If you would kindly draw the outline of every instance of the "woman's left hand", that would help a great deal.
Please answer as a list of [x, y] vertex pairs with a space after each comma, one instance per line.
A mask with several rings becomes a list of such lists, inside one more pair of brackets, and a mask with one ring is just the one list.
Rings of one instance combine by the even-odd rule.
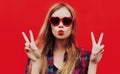
[[92, 52], [90, 58], [90, 62], [93, 64], [98, 64], [102, 57], [104, 50], [104, 45], [101, 45], [101, 43], [103, 38], [103, 34], [102, 32], [99, 38], [98, 43], [96, 43], [95, 38], [93, 32], [91, 32], [92, 46]]

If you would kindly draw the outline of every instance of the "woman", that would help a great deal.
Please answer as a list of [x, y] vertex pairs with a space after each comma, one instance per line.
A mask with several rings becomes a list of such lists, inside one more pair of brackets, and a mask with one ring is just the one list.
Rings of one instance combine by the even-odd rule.
[[63, 3], [60, 3], [53, 5], [50, 9], [47, 15], [44, 23], [42, 27], [39, 35], [35, 43], [31, 29], [30, 32], [30, 41], [27, 37], [23, 31], [22, 33], [24, 38], [26, 42], [25, 45], [25, 51], [28, 56], [29, 57], [28, 62], [26, 69], [26, 74], [96, 74], [97, 66], [98, 63], [101, 59], [104, 49], [103, 51], [104, 45], [100, 45], [102, 41], [103, 33], [100, 36], [98, 43], [96, 43], [94, 37], [93, 32], [91, 32], [92, 44], [93, 45], [91, 55], [89, 52], [85, 51], [85, 49], [77, 47], [75, 43], [76, 24], [76, 17], [75, 13], [73, 9], [70, 5]]

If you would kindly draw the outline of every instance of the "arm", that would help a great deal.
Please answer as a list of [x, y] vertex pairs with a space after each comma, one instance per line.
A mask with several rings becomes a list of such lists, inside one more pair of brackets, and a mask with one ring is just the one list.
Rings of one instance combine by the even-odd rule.
[[88, 74], [96, 74], [97, 68], [97, 64], [94, 64], [90, 62], [88, 68]]
[[39, 64], [41, 64], [40, 61], [35, 61], [33, 62], [32, 60], [28, 59], [26, 67], [25, 74], [39, 74], [41, 65]]
[[41, 62], [37, 61], [32, 63], [31, 74], [39, 74], [40, 67], [40, 63]]
[[27, 70], [26, 73], [29, 74], [39, 74], [40, 68], [40, 66], [41, 62], [40, 64], [41, 58], [40, 60], [41, 54], [41, 50], [38, 49], [35, 43], [32, 31], [30, 29], [30, 42], [29, 40], [25, 33], [23, 31], [22, 34], [26, 42], [25, 45], [25, 51], [28, 56], [30, 59], [28, 62], [31, 64], [28, 64]]
[[96, 74], [97, 70], [97, 66], [101, 59], [104, 51], [103, 47], [104, 49], [104, 45], [100, 45], [102, 41], [103, 35], [103, 34], [102, 32], [98, 41], [98, 43], [96, 43], [93, 33], [91, 33], [92, 43], [92, 52], [90, 58], [88, 69], [88, 74]]

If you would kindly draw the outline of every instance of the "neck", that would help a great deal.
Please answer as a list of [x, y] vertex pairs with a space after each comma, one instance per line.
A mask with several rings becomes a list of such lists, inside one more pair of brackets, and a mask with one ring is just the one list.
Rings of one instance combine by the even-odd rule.
[[56, 39], [55, 42], [55, 50], [65, 50], [66, 42], [67, 44], [67, 39], [63, 40], [59, 39]]

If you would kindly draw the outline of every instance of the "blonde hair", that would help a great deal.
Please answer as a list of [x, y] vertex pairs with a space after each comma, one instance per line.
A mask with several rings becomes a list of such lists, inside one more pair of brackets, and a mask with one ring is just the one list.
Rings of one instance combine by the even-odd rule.
[[73, 8], [69, 5], [65, 3], [58, 3], [54, 5], [53, 5], [48, 12], [42, 27], [41, 26], [41, 30], [37, 38], [36, 43], [40, 50], [41, 49], [42, 49], [41, 60], [42, 66], [41, 64], [42, 68], [40, 70], [40, 74], [47, 74], [47, 55], [50, 47], [54, 45], [55, 39], [55, 38], [52, 33], [50, 24], [48, 20], [55, 11], [63, 7], [65, 7], [70, 12], [72, 17], [73, 17], [74, 21], [73, 23], [71, 35], [68, 37], [68, 41], [66, 45], [66, 50], [68, 55], [67, 60], [66, 60], [62, 69], [58, 71], [58, 73], [63, 74], [70, 74], [74, 69], [77, 57], [78, 51], [77, 53], [77, 48], [75, 44], [75, 40], [76, 26], [76, 16]]

